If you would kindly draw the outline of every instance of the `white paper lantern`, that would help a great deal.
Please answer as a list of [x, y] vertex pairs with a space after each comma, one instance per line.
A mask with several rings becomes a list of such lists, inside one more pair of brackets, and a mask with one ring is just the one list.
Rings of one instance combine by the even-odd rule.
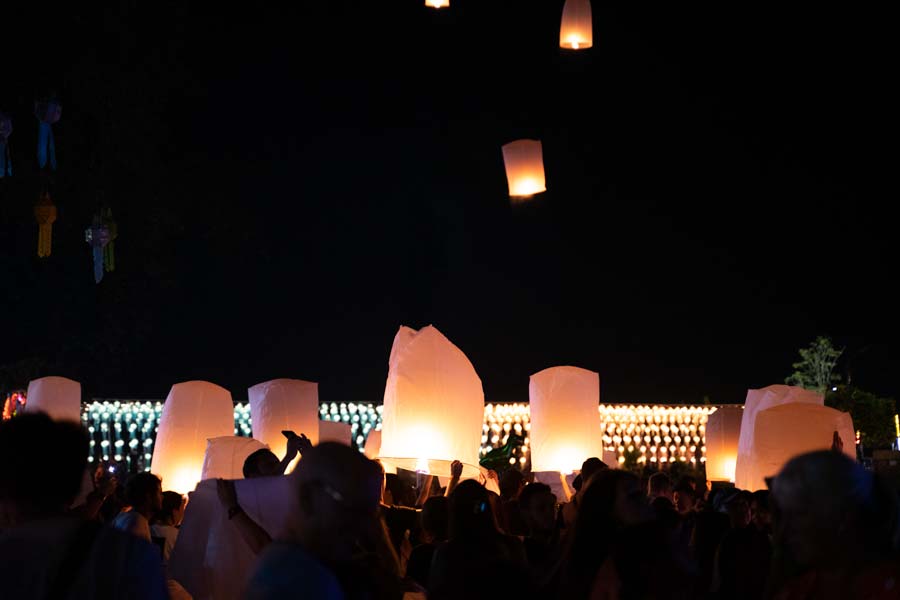
[[446, 477], [450, 475], [450, 464], [454, 459], [464, 463], [463, 478], [478, 478], [480, 473], [478, 467], [479, 451], [485, 407], [481, 382], [468, 358], [432, 325], [417, 331], [407, 327], [401, 327], [395, 337], [389, 361], [389, 370], [383, 405], [382, 444], [380, 458], [387, 469], [398, 468], [425, 472]]
[[232, 436], [234, 429], [234, 408], [230, 392], [214, 384], [203, 381], [191, 381], [173, 385], [165, 402], [159, 422], [150, 470], [162, 478], [163, 490], [171, 490], [184, 494], [192, 490], [201, 479], [202, 469], [208, 439], [223, 436]]
[[707, 479], [711, 481], [735, 481], [735, 473], [743, 412], [743, 408], [739, 406], [722, 406], [709, 416], [706, 426], [706, 471]]
[[319, 404], [317, 383], [292, 379], [276, 379], [255, 385], [248, 390], [251, 416], [253, 437], [267, 445], [280, 459], [284, 457], [287, 447], [287, 439], [281, 432], [285, 430], [306, 435], [314, 446], [319, 442]]
[[24, 412], [44, 412], [54, 420], [63, 420], [81, 422], [81, 384], [65, 377], [51, 376], [29, 381], [26, 404], [24, 408]]
[[581, 468], [582, 463], [589, 457], [600, 457], [603, 453], [599, 410], [599, 373], [571, 366], [547, 368], [531, 376], [529, 386], [531, 428], [530, 433], [532, 470], [570, 473]]
[[735, 476], [735, 486], [741, 489], [747, 489], [751, 485], [755, 485], [755, 481], [750, 476], [748, 470], [752, 452], [752, 442], [754, 438], [755, 422], [758, 412], [774, 406], [791, 403], [806, 403], [823, 405], [824, 401], [822, 396], [814, 392], [800, 387], [777, 384], [759, 389], [749, 389], [746, 397], [742, 419]]
[[546, 190], [541, 141], [524, 139], [508, 143], [502, 147], [510, 197], [514, 199], [524, 199]]
[[364, 451], [365, 456], [371, 459], [376, 459], [380, 455], [382, 435], [380, 430], [371, 430], [368, 435], [365, 442]]
[[566, 0], [563, 8], [560, 31], [560, 48], [579, 50], [592, 47], [592, 14], [590, 0]]
[[201, 480], [217, 478], [236, 480], [243, 479], [243, 465], [248, 456], [259, 450], [268, 448], [258, 440], [252, 438], [236, 436], [223, 436], [214, 438], [208, 440], [201, 473]]
[[843, 452], [852, 459], [856, 460], [855, 437], [851, 415], [835, 409], [812, 403], [791, 403], [772, 407], [758, 412], [756, 419], [751, 459], [747, 464], [747, 482], [739, 487], [753, 491], [767, 488], [765, 477], [774, 477], [791, 458], [803, 453], [831, 448], [834, 431], [838, 432], [843, 442]]
[[349, 423], [323, 420], [319, 421], [318, 438], [318, 443], [327, 442], [338, 442], [347, 445], [351, 445], [351, 427]]
[[443, 8], [449, 7], [450, 3], [449, 0], [425, 0], [425, 5], [429, 7], [438, 9]]

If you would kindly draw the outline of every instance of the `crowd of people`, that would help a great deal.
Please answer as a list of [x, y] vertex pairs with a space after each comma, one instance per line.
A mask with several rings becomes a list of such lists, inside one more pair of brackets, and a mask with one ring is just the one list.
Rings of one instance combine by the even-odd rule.
[[[448, 481], [416, 473], [385, 474], [383, 466], [347, 446], [328, 442], [314, 446], [298, 435], [282, 460], [265, 450], [250, 456], [243, 471], [247, 478], [289, 476], [292, 508], [282, 531], [268, 532], [246, 514], [232, 482], [218, 481], [218, 498], [230, 524], [258, 558], [240, 594], [247, 599], [305, 598], [378, 600], [392, 598], [465, 599], [531, 598], [564, 599], [770, 599], [775, 600], [900, 598], [900, 532], [896, 492], [890, 485], [838, 451], [825, 450], [794, 457], [762, 490], [750, 492], [689, 475], [673, 478], [664, 470], [643, 476], [625, 470], [611, 469], [595, 456], [586, 458], [571, 490], [564, 484], [561, 492], [512, 467], [497, 476], [497, 494], [476, 479], [461, 480], [462, 465], [454, 461]], [[189, 598], [191, 594], [169, 575], [168, 567], [186, 502], [150, 472], [133, 475], [121, 486], [110, 472], [97, 468], [90, 493], [82, 493], [89, 440], [77, 424], [54, 421], [42, 414], [27, 414], [0, 424], [0, 573], [0, 598]], [[292, 474], [282, 475], [297, 453], [303, 455]]]

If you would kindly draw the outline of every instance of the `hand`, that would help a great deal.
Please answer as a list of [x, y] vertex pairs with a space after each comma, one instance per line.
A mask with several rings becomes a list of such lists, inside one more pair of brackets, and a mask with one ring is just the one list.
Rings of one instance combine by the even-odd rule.
[[234, 481], [227, 480], [221, 479], [217, 479], [217, 492], [221, 505], [227, 510], [239, 506], [237, 499], [236, 491]]
[[463, 468], [463, 464], [457, 460], [452, 461], [450, 470], [451, 472], [451, 477], [454, 479], [460, 479], [462, 474]]
[[294, 456], [298, 453], [303, 454], [312, 447], [312, 443], [304, 433], [299, 435], [293, 436], [287, 440], [287, 455]]
[[499, 485], [499, 477], [496, 471], [491, 469], [487, 471], [487, 479], [496, 481]]
[[843, 442], [837, 430], [833, 434], [831, 450], [837, 452], [843, 452]]

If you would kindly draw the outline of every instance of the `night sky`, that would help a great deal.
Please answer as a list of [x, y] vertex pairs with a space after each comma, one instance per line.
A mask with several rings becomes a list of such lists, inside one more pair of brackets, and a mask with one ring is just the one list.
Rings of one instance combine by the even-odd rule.
[[[436, 11], [415, 0], [217, 3], [115, 1], [63, 8], [23, 2], [4, 13], [0, 109], [15, 120], [10, 145], [15, 177], [0, 180], [0, 272], [5, 286], [0, 308], [0, 383], [10, 386], [47, 373], [78, 378], [93, 397], [162, 398], [178, 380], [207, 379], [230, 389], [237, 400], [255, 383], [282, 376], [318, 381], [322, 401], [381, 401], [392, 337], [400, 325], [435, 325], [468, 355], [483, 381], [487, 401], [525, 401], [529, 374], [550, 366], [571, 364], [600, 372], [602, 402], [682, 403], [743, 401], [746, 389], [784, 382], [799, 347], [825, 334], [847, 349], [855, 385], [898, 397], [896, 183], [887, 179], [896, 155], [886, 125], [895, 68], [887, 44], [888, 17], [854, 5], [798, 7], [704, 3], [594, 3], [594, 49], [576, 53], [557, 48], [561, 0], [453, 0], [450, 10]], [[39, 187], [33, 100], [55, 91], [64, 108], [55, 130], [59, 165], [50, 191], [59, 209], [50, 259], [38, 260], [33, 206]], [[522, 206], [509, 204], [500, 146], [526, 136], [543, 142], [548, 191]], [[83, 231], [101, 202], [111, 207], [118, 223], [117, 269], [96, 286]]]

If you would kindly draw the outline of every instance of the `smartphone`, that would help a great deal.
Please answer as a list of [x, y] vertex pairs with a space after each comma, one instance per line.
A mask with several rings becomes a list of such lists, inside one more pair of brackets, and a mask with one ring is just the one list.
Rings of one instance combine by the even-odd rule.
[[297, 434], [295, 432], [288, 430], [282, 430], [281, 432], [286, 438], [290, 439], [294, 437], [297, 437]]

